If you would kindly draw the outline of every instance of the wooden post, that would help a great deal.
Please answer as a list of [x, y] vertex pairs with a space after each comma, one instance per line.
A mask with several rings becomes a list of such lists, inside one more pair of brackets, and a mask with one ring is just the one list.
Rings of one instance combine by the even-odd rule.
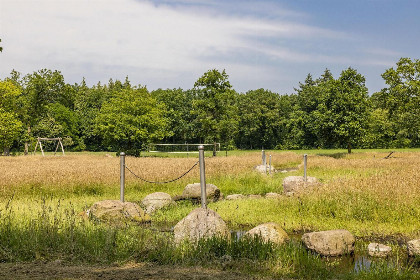
[[65, 155], [63, 145], [61, 141], [61, 138], [58, 138], [59, 144], [61, 145], [63, 156]]
[[39, 138], [38, 137], [37, 141], [33, 154], [35, 155], [37, 147], [39, 142]]
[[42, 156], [45, 156], [44, 153], [40, 139], [38, 138], [39, 143], [42, 154]]

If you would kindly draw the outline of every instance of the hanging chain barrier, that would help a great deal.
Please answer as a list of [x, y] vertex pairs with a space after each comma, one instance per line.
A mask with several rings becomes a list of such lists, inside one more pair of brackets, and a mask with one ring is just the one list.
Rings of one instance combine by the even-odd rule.
[[126, 166], [125, 161], [125, 153], [123, 152], [120, 153], [120, 202], [124, 202], [125, 177], [125, 171], [126, 169], [134, 176], [138, 179], [145, 182], [153, 184], [164, 184], [173, 182], [178, 180], [182, 178], [192, 171], [198, 164], [200, 167], [200, 180], [201, 198], [201, 202], [202, 208], [206, 209], [207, 207], [206, 185], [205, 174], [205, 167], [204, 146], [200, 145], [198, 148], [199, 152], [199, 160], [188, 170], [184, 173], [178, 177], [174, 179], [166, 181], [150, 181], [143, 178], [134, 173], [131, 169]]
[[178, 177], [174, 179], [166, 181], [150, 181], [143, 178], [134, 173], [133, 171], [124, 164], [125, 168], [134, 176], [138, 179], [145, 182], [153, 184], [164, 184], [173, 182], [178, 180], [184, 177], [185, 176], [195, 168], [199, 163], [199, 161], [197, 161], [191, 168], [184, 173]]

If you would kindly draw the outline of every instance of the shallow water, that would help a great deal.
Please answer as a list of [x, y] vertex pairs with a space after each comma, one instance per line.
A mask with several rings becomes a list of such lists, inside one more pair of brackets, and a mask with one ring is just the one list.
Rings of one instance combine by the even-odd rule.
[[[419, 264], [413, 263], [411, 259], [408, 259], [406, 255], [391, 256], [387, 258], [377, 258], [369, 256], [367, 252], [367, 243], [365, 252], [358, 250], [353, 254], [345, 255], [337, 257], [320, 257], [320, 259], [334, 267], [334, 269], [345, 273], [353, 271], [357, 272], [369, 270], [374, 263], [381, 263], [386, 262], [388, 266], [407, 267], [411, 266], [415, 269], [420, 269]], [[243, 230], [232, 230], [231, 233], [231, 237], [235, 239], [239, 239], [245, 235], [247, 231]], [[292, 234], [289, 236], [293, 242], [300, 242], [302, 234]], [[311, 253], [315, 256], [319, 256], [315, 253]], [[406, 246], [401, 244], [400, 246]]]

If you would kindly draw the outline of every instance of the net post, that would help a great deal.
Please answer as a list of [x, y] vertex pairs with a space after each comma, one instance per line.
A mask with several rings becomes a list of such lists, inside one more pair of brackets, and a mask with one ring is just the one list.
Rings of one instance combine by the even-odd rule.
[[304, 157], [304, 180], [306, 183], [307, 179], [307, 154], [304, 154], [303, 159]]
[[122, 152], [120, 154], [120, 201], [123, 202], [124, 202], [124, 196], [125, 178], [125, 154], [126, 153]]
[[204, 210], [205, 209], [207, 208], [206, 195], [206, 187], [205, 168], [204, 151], [204, 147], [205, 146], [201, 145], [198, 147], [199, 153], [199, 159], [200, 177], [201, 197], [201, 206]]
[[272, 161], [272, 155], [269, 155], [269, 175], [271, 175], [271, 171]]

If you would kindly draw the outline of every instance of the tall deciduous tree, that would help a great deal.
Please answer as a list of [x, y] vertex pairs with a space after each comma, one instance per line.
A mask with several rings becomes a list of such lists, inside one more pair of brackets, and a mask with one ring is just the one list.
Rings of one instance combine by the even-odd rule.
[[261, 148], [272, 149], [278, 145], [280, 140], [281, 127], [283, 119], [281, 118], [280, 97], [279, 95], [270, 91], [261, 89], [249, 91], [245, 94], [238, 95], [239, 104], [238, 107], [240, 113], [239, 130], [237, 144], [238, 147], [251, 149], [256, 148]]
[[388, 69], [381, 75], [388, 86], [372, 96], [375, 107], [384, 110], [392, 126], [385, 136], [388, 143], [392, 143], [392, 146], [399, 147], [416, 147], [420, 146], [420, 59], [411, 60], [410, 58], [401, 58], [397, 63], [397, 67]]
[[193, 100], [192, 113], [195, 117], [195, 129], [199, 138], [207, 142], [222, 142], [226, 145], [232, 145], [237, 131], [238, 123], [236, 100], [237, 93], [232, 88], [225, 70], [221, 72], [215, 69], [208, 71], [196, 81], [194, 85], [195, 99]]
[[347, 147], [349, 154], [354, 146], [361, 144], [362, 138], [366, 132], [368, 121], [368, 110], [369, 106], [368, 95], [368, 91], [365, 85], [365, 78], [354, 69], [350, 68], [343, 71], [337, 80], [331, 79], [320, 85], [323, 91], [320, 103], [314, 113], [317, 133], [319, 137], [324, 140], [324, 145], [327, 145], [326, 141], [334, 143], [338, 146], [343, 147]]
[[0, 81], [0, 149], [7, 155], [10, 148], [14, 141], [19, 137], [22, 125], [22, 122], [18, 119], [18, 115], [16, 114], [17, 108], [17, 99], [21, 93], [19, 88], [15, 86], [13, 82], [9, 80]]
[[115, 94], [108, 102], [104, 103], [96, 119], [96, 131], [103, 139], [106, 146], [110, 149], [115, 149], [129, 151], [139, 151], [151, 142], [160, 140], [169, 135], [168, 122], [164, 115], [165, 107], [157, 102], [150, 94], [144, 86], [136, 89], [123, 89]]

